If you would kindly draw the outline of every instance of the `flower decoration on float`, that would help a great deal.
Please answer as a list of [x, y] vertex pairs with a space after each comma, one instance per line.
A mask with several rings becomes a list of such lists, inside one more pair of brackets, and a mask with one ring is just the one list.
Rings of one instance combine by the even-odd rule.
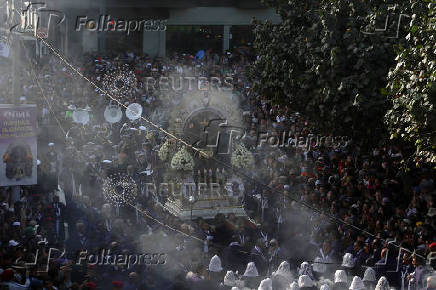
[[159, 150], [158, 153], [159, 158], [163, 161], [167, 161], [169, 157], [170, 153], [170, 145], [168, 140], [166, 140], [162, 145]]
[[188, 171], [192, 171], [194, 167], [194, 160], [191, 154], [187, 151], [186, 147], [184, 147], [178, 151], [173, 157], [171, 161], [171, 168], [175, 170]]
[[249, 168], [253, 166], [255, 161], [253, 156], [251, 152], [247, 150], [245, 146], [241, 144], [236, 144], [236, 145], [232, 153], [231, 162], [232, 166], [239, 169], [244, 168]]

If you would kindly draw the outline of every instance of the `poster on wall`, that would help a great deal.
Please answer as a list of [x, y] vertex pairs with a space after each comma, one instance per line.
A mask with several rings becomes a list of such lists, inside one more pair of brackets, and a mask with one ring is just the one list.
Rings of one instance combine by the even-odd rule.
[[32, 185], [37, 183], [37, 109], [36, 105], [21, 105], [17, 106], [13, 105], [0, 104], [0, 155], [1, 159], [0, 170], [0, 186], [21, 185]]

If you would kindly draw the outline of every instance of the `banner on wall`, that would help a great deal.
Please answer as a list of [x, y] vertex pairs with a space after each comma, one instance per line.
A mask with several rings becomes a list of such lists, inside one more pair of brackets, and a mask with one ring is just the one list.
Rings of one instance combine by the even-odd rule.
[[32, 185], [37, 183], [37, 109], [36, 105], [19, 105], [19, 106], [4, 104], [0, 104], [0, 155], [1, 159], [0, 170], [0, 186], [23, 185]]

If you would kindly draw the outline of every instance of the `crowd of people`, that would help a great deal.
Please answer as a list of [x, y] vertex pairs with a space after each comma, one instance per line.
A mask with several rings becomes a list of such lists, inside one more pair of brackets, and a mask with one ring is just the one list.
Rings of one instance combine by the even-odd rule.
[[[135, 81], [128, 80], [119, 86], [129, 92], [118, 99], [123, 104], [140, 103], [143, 108], [143, 114], [164, 129], [168, 129], [169, 112], [164, 109], [189, 94], [189, 90], [161, 90], [158, 83], [153, 86], [145, 86], [148, 77], [190, 74], [205, 77], [232, 78], [232, 93], [238, 97], [246, 133], [241, 141], [253, 154], [256, 166], [245, 170], [254, 174], [242, 174], [245, 188], [243, 203], [247, 217], [219, 214], [212, 219], [182, 220], [168, 212], [163, 205], [168, 197], [146, 191], [145, 183], [160, 182], [162, 168], [157, 149], [169, 138], [164, 132], [142, 120], [130, 121], [124, 115], [119, 122], [110, 125], [105, 118], [105, 109], [111, 99], [79, 76], [55, 56], [49, 56], [32, 63], [31, 67], [22, 77], [22, 103], [37, 103], [39, 112], [39, 127], [38, 184], [33, 186], [0, 187], [1, 218], [0, 255], [1, 289], [301, 289], [334, 289], [367, 290], [397, 288], [413, 290], [436, 289], [432, 258], [436, 251], [435, 224], [436, 215], [434, 169], [418, 162], [408, 173], [401, 169], [401, 148], [384, 139], [375, 148], [368, 148], [348, 138], [322, 137], [315, 124], [304, 118], [304, 112], [294, 112], [291, 106], [275, 105], [265, 96], [257, 95], [244, 75], [244, 69], [254, 60], [247, 49], [220, 54], [207, 51], [201, 54], [177, 54], [162, 60], [129, 52], [118, 55], [89, 55], [79, 64], [81, 72], [98, 85], [104, 86], [108, 71], [117, 72], [123, 66], [134, 72]], [[114, 206], [104, 193], [102, 185], [113, 174], [123, 174], [134, 180], [139, 193], [132, 202]], [[151, 258], [142, 264], [130, 265], [126, 263], [100, 264], [83, 254], [100, 253], [102, 261], [110, 253], [124, 257], [146, 252]], [[287, 146], [272, 146], [268, 137], [264, 143], [258, 141], [265, 132], [279, 140], [286, 133]], [[90, 121], [79, 125], [71, 114], [78, 108], [89, 112]], [[240, 175], [238, 170], [228, 169], [229, 174]], [[9, 102], [5, 93], [1, 102]], [[6, 87], [7, 77], [2, 80]]]

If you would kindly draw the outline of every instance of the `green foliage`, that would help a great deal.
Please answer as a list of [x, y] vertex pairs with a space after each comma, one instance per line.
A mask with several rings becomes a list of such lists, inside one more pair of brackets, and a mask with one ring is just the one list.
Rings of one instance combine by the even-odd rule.
[[436, 7], [435, 1], [412, 0], [409, 4], [412, 17], [409, 32], [406, 38], [406, 44], [399, 47], [396, 66], [391, 69], [388, 75], [388, 87], [391, 106], [386, 115], [385, 120], [391, 134], [391, 139], [399, 138], [408, 142], [416, 149], [413, 156], [427, 162], [436, 162], [436, 113], [435, 109], [436, 101]]
[[255, 35], [256, 35], [255, 46], [259, 57], [248, 72], [256, 91], [277, 102], [289, 102], [295, 110], [301, 112], [317, 123], [322, 131], [348, 136], [362, 140], [380, 140], [375, 130], [383, 128], [383, 120], [388, 104], [386, 86], [387, 82], [386, 77], [390, 67], [394, 64], [395, 53], [393, 47], [400, 41], [381, 33], [368, 34], [361, 31], [374, 31], [377, 16], [387, 15], [386, 1], [336, 0], [311, 1], [307, 0], [268, 0], [264, 3], [274, 6], [282, 18], [282, 24], [275, 26], [270, 23], [256, 22]]

